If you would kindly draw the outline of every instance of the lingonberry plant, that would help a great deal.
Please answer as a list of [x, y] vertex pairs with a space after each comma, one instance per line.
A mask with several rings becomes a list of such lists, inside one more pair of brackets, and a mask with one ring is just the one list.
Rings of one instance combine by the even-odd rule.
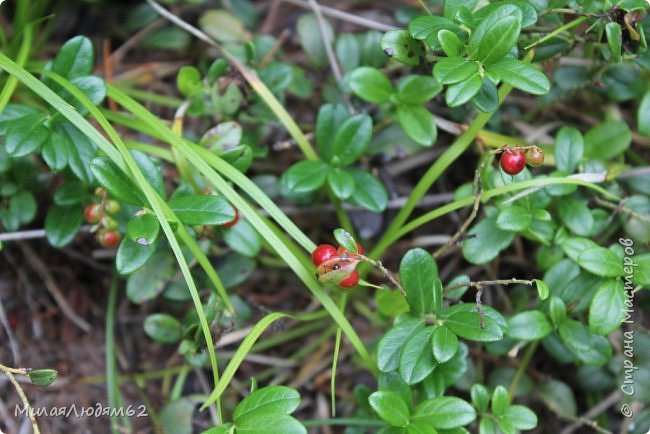
[[[67, 17], [82, 13], [79, 5], [55, 0], [0, 1], [0, 243], [6, 242], [0, 278], [23, 282], [28, 291], [0, 292], [0, 320], [12, 349], [0, 348], [1, 363], [39, 338], [43, 320], [58, 326], [60, 310], [68, 346], [73, 339], [70, 323], [89, 333], [105, 327], [105, 376], [85, 370], [83, 383], [105, 378], [109, 410], [142, 402], [151, 418], [110, 411], [98, 418], [93, 432], [158, 432], [218, 434], [300, 434], [326, 426], [347, 434], [572, 433], [582, 429], [605, 433], [647, 434], [650, 427], [650, 336], [645, 323], [650, 283], [650, 67], [648, 3], [644, 0], [601, 1], [523, 0], [428, 0], [388, 2], [249, 1], [88, 2], [83, 8], [116, 21], [115, 30], [90, 25], [68, 40], [60, 39]], [[23, 388], [14, 376], [28, 376], [34, 384], [47, 386], [57, 377], [54, 370], [0, 366], [25, 407], [39, 394]], [[73, 276], [82, 263], [94, 269], [85, 305], [77, 285], [57, 286], [56, 280]], [[41, 236], [68, 260], [43, 261], [29, 245]], [[29, 309], [31, 325], [5, 319], [5, 306]], [[37, 294], [21, 264], [34, 268], [50, 293]], [[90, 325], [91, 315], [69, 305], [105, 308], [106, 322]], [[111, 287], [102, 295], [96, 269], [111, 276]], [[51, 420], [31, 417], [34, 432]], [[59, 365], [49, 357], [22, 363]], [[18, 423], [0, 421], [0, 431], [11, 431]], [[82, 373], [63, 373], [69, 385]]]

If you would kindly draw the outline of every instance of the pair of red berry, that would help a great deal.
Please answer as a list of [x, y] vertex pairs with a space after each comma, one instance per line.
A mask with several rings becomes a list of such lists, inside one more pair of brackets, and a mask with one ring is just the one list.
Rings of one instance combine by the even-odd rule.
[[[337, 248], [329, 244], [320, 244], [312, 253], [312, 261], [314, 265], [319, 266], [325, 262], [335, 259], [338, 257], [354, 254], [342, 247]], [[337, 283], [339, 287], [347, 289], [351, 288], [357, 285], [359, 281], [359, 273], [355, 270], [349, 275], [341, 280]], [[363, 249], [357, 242], [357, 253], [361, 255], [363, 254]]]
[[530, 165], [532, 167], [538, 167], [542, 165], [544, 160], [544, 153], [539, 147], [535, 146], [524, 148], [524, 153], [518, 148], [506, 148], [502, 154], [500, 160], [500, 165], [503, 171], [511, 175], [516, 175], [523, 171], [526, 164]]

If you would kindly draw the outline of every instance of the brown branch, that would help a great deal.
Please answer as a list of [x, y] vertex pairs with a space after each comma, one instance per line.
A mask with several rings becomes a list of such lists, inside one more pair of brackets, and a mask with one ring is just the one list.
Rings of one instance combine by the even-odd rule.
[[40, 434], [40, 430], [35, 417], [34, 411], [32, 411], [30, 404], [24, 391], [15, 377], [14, 374], [19, 375], [27, 375], [28, 371], [27, 369], [23, 369], [11, 368], [4, 365], [0, 364], [0, 371], [4, 373], [7, 377], [14, 387], [20, 398], [23, 404], [23, 411], [26, 411], [29, 419], [32, 425], [33, 431], [34, 434]]

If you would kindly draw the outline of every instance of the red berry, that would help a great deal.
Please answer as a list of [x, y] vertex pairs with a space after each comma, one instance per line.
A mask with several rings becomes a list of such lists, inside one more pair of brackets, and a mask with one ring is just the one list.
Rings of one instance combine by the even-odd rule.
[[237, 208], [234, 208], [235, 214], [234, 219], [229, 222], [220, 225], [221, 228], [230, 228], [232, 227], [238, 222], [239, 218], [239, 213]]
[[99, 205], [97, 204], [90, 204], [85, 207], [84, 213], [84, 217], [87, 222], [94, 224], [98, 223], [102, 219], [103, 213]]
[[314, 265], [318, 266], [327, 261], [337, 256], [337, 250], [334, 246], [327, 244], [322, 244], [317, 247], [312, 253], [312, 261]]
[[103, 246], [109, 248], [113, 248], [117, 246], [121, 240], [121, 236], [119, 232], [112, 230], [103, 230], [98, 233], [97, 238], [98, 242]]
[[355, 270], [348, 276], [340, 281], [339, 280], [338, 286], [342, 288], [351, 288], [357, 285], [359, 281], [359, 275], [357, 271]]
[[516, 175], [520, 173], [524, 168], [526, 163], [526, 158], [522, 152], [518, 151], [507, 150], [502, 153], [500, 160], [500, 164], [503, 171], [511, 175]]
[[526, 154], [526, 163], [532, 167], [538, 167], [542, 165], [544, 161], [544, 153], [539, 147], [535, 146], [533, 148], [528, 150]]

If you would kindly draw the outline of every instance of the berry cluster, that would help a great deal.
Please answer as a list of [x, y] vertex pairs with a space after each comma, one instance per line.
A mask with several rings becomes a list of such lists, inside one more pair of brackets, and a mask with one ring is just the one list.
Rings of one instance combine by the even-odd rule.
[[96, 240], [103, 246], [109, 248], [115, 248], [120, 242], [122, 237], [118, 229], [120, 224], [111, 216], [119, 213], [121, 207], [118, 201], [107, 199], [107, 192], [102, 188], [98, 188], [95, 192], [96, 195], [102, 198], [100, 203], [92, 203], [87, 205], [84, 211], [84, 218], [87, 222], [96, 225], [90, 230], [96, 233]]
[[[317, 273], [319, 276], [319, 280], [323, 280], [323, 275], [335, 271], [349, 269], [353, 269], [360, 260], [359, 255], [363, 255], [363, 249], [357, 242], [357, 253], [352, 253], [342, 247], [337, 248], [332, 245], [326, 244], [319, 245], [312, 253], [312, 261], [318, 268]], [[336, 282], [339, 287], [347, 289], [351, 288], [357, 285], [359, 281], [359, 273], [355, 270]]]
[[513, 176], [519, 174], [524, 168], [526, 164], [532, 167], [538, 167], [542, 165], [544, 160], [544, 153], [538, 146], [521, 147], [505, 147], [501, 155], [500, 162], [500, 166], [504, 172]]

